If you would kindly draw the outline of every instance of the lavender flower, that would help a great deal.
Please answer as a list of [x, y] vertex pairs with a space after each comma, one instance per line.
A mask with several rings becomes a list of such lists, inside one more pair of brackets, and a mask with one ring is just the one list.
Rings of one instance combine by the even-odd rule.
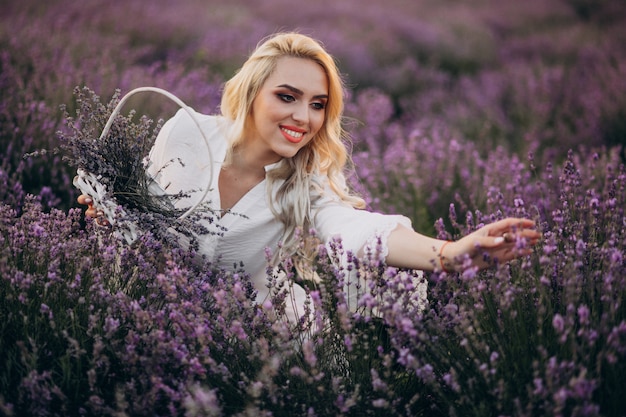
[[104, 127], [116, 105], [120, 102], [119, 90], [106, 107], [100, 103], [100, 98], [92, 91], [86, 88], [81, 90], [77, 88], [75, 92], [77, 102], [80, 106], [76, 120], [65, 113], [68, 127], [73, 131], [71, 135], [60, 134], [68, 163], [77, 167], [78, 173], [73, 183], [83, 189], [87, 189], [95, 203], [105, 212], [116, 234], [125, 237], [129, 244], [137, 239], [138, 234], [149, 231], [171, 244], [177, 244], [177, 235], [169, 231], [173, 229], [192, 238], [194, 233], [219, 233], [223, 231], [216, 226], [213, 231], [201, 226], [197, 223], [202, 219], [212, 225], [214, 215], [208, 204], [205, 210], [195, 212], [187, 219], [181, 219], [187, 210], [174, 208], [173, 202], [184, 194], [168, 195], [155, 194], [152, 190], [151, 180], [145, 171], [145, 160], [156, 138], [160, 125], [153, 130], [150, 129], [152, 122], [144, 116], [137, 125], [132, 120], [134, 111], [127, 117], [118, 116], [112, 125], [109, 134], [100, 139], [100, 132]]

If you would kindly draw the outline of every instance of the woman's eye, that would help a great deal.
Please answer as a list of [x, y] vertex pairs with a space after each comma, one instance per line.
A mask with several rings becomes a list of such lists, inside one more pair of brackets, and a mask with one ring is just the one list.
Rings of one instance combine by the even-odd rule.
[[289, 102], [294, 102], [296, 98], [288, 94], [277, 94], [277, 95], [282, 101]]
[[[292, 95], [283, 93], [277, 93], [277, 97], [281, 100], [287, 103], [292, 103], [297, 101], [296, 97]], [[324, 102], [315, 102], [311, 103], [311, 105], [314, 110], [324, 110], [326, 107], [326, 103]]]

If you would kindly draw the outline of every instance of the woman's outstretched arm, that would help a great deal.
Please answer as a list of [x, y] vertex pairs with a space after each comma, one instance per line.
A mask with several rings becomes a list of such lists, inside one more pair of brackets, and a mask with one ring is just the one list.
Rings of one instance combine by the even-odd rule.
[[[428, 270], [458, 271], [462, 269], [464, 260], [468, 258], [472, 260], [472, 265], [482, 269], [491, 266], [496, 262], [507, 262], [521, 256], [530, 254], [533, 246], [539, 241], [541, 234], [535, 230], [535, 224], [532, 220], [515, 218], [508, 218], [484, 226], [456, 241], [450, 242], [429, 237], [418, 233], [404, 226], [398, 226], [389, 236], [387, 244], [388, 248], [387, 264], [394, 267]], [[518, 246], [518, 239], [523, 239], [526, 244]]]

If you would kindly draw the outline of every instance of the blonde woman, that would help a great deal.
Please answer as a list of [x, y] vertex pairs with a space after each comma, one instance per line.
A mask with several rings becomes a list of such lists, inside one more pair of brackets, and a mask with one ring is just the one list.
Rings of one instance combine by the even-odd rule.
[[[462, 266], [454, 260], [470, 258], [475, 266], [485, 268], [484, 253], [503, 262], [528, 254], [531, 249], [515, 250], [516, 237], [527, 239], [531, 248], [540, 237], [531, 220], [511, 218], [489, 224], [455, 242], [442, 241], [414, 232], [407, 217], [365, 211], [363, 200], [349, 191], [344, 174], [349, 159], [342, 124], [344, 86], [334, 60], [317, 41], [300, 33], [282, 33], [273, 36], [261, 43], [237, 73], [225, 84], [221, 104], [221, 115], [196, 115], [212, 149], [213, 161], [207, 160], [197, 127], [186, 112], [181, 111], [164, 125], [151, 152], [148, 172], [167, 193], [194, 190], [189, 197], [176, 203], [182, 208], [190, 206], [209, 188], [205, 198], [221, 213], [220, 224], [226, 231], [221, 235], [201, 236], [200, 251], [218, 265], [228, 268], [242, 263], [258, 292], [258, 301], [262, 302], [272, 290], [268, 288], [266, 248], [275, 254], [272, 262], [278, 263], [283, 256], [294, 255], [304, 260], [313, 255], [309, 247], [300, 245], [304, 236], [314, 229], [317, 239], [324, 243], [340, 238], [344, 249], [358, 255], [381, 240], [384, 259], [389, 266], [422, 270], [458, 270]], [[302, 289], [294, 285], [294, 301], [287, 306], [290, 317], [297, 316], [305, 297]], [[78, 201], [90, 205], [86, 214], [97, 218], [98, 212], [88, 196], [82, 195]]]

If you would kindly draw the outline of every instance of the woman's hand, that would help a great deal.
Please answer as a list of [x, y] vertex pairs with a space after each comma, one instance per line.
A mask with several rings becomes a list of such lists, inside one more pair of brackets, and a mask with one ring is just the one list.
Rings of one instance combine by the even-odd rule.
[[108, 226], [109, 222], [104, 215], [104, 213], [96, 208], [93, 204], [93, 200], [89, 195], [81, 194], [77, 199], [78, 203], [83, 205], [87, 205], [89, 207], [85, 211], [85, 216], [95, 219], [96, 224], [103, 226]]
[[468, 256], [473, 265], [481, 269], [512, 260], [518, 257], [529, 255], [532, 251], [532, 247], [538, 242], [542, 234], [535, 230], [535, 224], [531, 219], [507, 218], [487, 225], [464, 237], [454, 242], [447, 244], [440, 249], [441, 264], [449, 271], [462, 269], [464, 261]]

